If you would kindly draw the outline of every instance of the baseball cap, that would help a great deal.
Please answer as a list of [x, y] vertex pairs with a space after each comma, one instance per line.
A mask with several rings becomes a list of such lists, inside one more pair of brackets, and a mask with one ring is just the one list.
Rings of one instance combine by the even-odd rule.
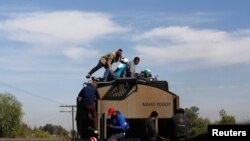
[[115, 108], [111, 107], [108, 109], [108, 116], [112, 115], [115, 111]]

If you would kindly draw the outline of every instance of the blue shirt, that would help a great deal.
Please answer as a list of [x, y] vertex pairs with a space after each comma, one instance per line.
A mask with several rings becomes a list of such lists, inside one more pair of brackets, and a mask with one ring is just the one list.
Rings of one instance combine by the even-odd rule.
[[83, 104], [86, 105], [92, 104], [96, 102], [94, 101], [101, 98], [100, 97], [99, 93], [96, 88], [95, 88], [91, 86], [85, 86], [80, 92], [78, 96], [81, 97], [82, 97]]
[[127, 124], [128, 124], [126, 120], [125, 116], [123, 116], [119, 111], [115, 111], [117, 112], [116, 116], [115, 116], [111, 118], [111, 122], [113, 126], [113, 132], [116, 133], [120, 133], [125, 132], [126, 128], [127, 128]]

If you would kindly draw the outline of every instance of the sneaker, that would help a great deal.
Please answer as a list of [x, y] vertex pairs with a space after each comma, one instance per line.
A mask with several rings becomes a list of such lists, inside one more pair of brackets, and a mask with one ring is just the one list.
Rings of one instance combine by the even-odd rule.
[[94, 130], [94, 134], [97, 134], [98, 136], [99, 132], [98, 130]]
[[98, 130], [94, 130], [94, 132], [93, 130], [94, 136], [99, 137], [100, 135]]
[[86, 77], [88, 79], [92, 76], [89, 74], [87, 74]]

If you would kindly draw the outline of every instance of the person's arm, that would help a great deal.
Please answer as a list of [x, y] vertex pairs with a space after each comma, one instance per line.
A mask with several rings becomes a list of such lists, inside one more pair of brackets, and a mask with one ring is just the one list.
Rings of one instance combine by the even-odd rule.
[[100, 97], [98, 90], [96, 89], [95, 95], [96, 93], [96, 98], [97, 100], [101, 98]]

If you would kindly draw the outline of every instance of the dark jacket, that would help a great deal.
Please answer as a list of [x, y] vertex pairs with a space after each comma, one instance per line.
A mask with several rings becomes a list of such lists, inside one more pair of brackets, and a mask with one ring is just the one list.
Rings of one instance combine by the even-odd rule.
[[145, 124], [145, 132], [147, 137], [157, 137], [158, 135], [157, 130], [156, 132], [155, 121], [151, 118], [153, 117], [150, 117], [146, 119]]
[[174, 126], [175, 139], [176, 138], [181, 138], [179, 137], [186, 138], [187, 136], [187, 132], [188, 118], [186, 117], [187, 116], [181, 113], [177, 113], [179, 114], [174, 115], [172, 118]]
[[82, 99], [83, 105], [87, 105], [95, 103], [95, 100], [100, 99], [100, 97], [99, 93], [96, 88], [95, 88], [91, 86], [85, 86], [80, 92], [78, 96], [79, 97], [83, 98]]

